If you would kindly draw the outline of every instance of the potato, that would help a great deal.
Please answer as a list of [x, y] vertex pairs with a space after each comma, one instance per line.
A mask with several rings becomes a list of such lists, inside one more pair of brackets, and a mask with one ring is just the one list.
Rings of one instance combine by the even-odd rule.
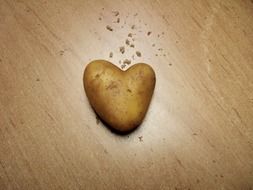
[[127, 70], [123, 71], [108, 61], [102, 60], [95, 60], [88, 64], [84, 72], [83, 80], [85, 91], [91, 105], [102, 120], [111, 127], [116, 130], [122, 132], [129, 132], [139, 126], [144, 118], [149, 106], [155, 86], [155, 74], [152, 68], [148, 65], [143, 63], [135, 64]]

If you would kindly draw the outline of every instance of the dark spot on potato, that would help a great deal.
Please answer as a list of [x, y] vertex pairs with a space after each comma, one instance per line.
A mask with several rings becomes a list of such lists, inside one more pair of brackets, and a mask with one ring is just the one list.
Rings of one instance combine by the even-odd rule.
[[130, 94], [132, 92], [131, 89], [127, 89], [127, 90]]
[[96, 74], [95, 77], [98, 78], [101, 76], [98, 74]]

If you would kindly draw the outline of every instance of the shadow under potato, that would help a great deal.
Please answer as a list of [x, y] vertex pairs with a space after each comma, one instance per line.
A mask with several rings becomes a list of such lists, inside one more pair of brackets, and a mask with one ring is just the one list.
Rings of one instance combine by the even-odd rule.
[[96, 116], [101, 122], [102, 123], [103, 123], [105, 127], [111, 131], [113, 133], [121, 136], [125, 136], [130, 134], [131, 133], [132, 133], [138, 129], [140, 125], [139, 125], [132, 129], [128, 131], [125, 131], [125, 132], [117, 130], [112, 127], [108, 124], [94, 111]]

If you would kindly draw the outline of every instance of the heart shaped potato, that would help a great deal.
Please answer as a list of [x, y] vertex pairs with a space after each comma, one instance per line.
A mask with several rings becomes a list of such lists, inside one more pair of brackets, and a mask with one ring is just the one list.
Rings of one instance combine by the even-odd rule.
[[139, 126], [144, 118], [150, 103], [155, 85], [155, 74], [152, 68], [148, 65], [143, 63], [135, 64], [127, 70], [123, 71], [108, 61], [102, 60], [96, 60], [89, 63], [84, 72], [83, 80], [86, 93], [91, 105], [102, 120], [114, 129], [121, 132], [128, 132]]

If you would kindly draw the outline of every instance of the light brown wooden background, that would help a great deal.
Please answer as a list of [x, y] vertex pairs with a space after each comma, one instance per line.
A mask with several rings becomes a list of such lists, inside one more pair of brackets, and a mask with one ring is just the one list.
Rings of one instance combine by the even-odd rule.
[[[105, 0], [33, 0], [0, 0], [0, 189], [162, 189], [239, 189], [248, 190], [253, 188], [253, 1], [247, 0], [204, 0], [186, 1], [158, 0], [154, 1], [128, 0], [117, 1]], [[135, 59], [133, 63], [144, 62], [153, 66], [157, 76], [157, 83], [153, 99], [148, 113], [142, 126], [127, 136], [119, 136], [112, 133], [100, 123], [96, 124], [96, 118], [89, 105], [83, 89], [82, 78], [84, 68], [92, 59], [107, 59], [120, 66], [118, 61], [132, 56], [137, 49], [143, 56]], [[117, 49], [123, 44], [130, 31], [136, 33], [135, 48], [128, 48], [123, 56]], [[117, 19], [111, 11], [119, 11], [120, 24], [112, 23]], [[114, 28], [113, 33], [105, 29], [108, 24]], [[132, 24], [137, 25], [134, 32], [131, 28]], [[115, 55], [109, 60], [111, 50]], [[149, 37], [145, 34], [149, 31], [153, 31]]]

